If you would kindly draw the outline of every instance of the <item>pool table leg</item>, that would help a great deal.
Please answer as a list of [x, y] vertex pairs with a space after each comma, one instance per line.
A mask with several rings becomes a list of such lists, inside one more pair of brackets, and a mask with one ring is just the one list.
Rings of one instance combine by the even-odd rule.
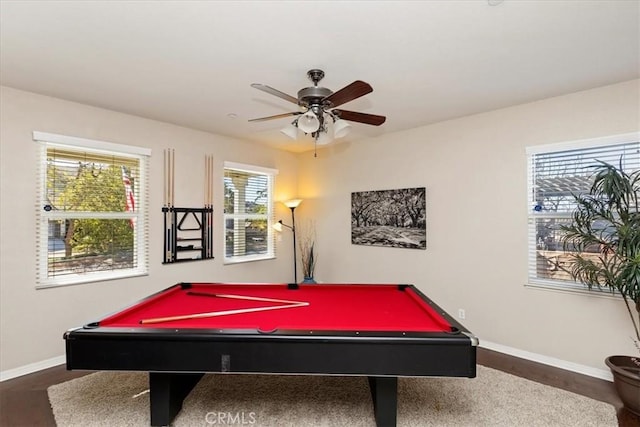
[[190, 392], [202, 377], [204, 373], [180, 373], [150, 372], [149, 377], [151, 426], [168, 426], [182, 408], [183, 400]]
[[397, 414], [397, 377], [374, 377], [370, 376], [368, 379], [373, 402], [375, 417], [377, 427], [395, 427]]

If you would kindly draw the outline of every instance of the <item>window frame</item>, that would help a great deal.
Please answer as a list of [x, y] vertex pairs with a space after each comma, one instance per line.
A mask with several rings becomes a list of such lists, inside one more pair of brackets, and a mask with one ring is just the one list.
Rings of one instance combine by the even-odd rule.
[[[222, 241], [223, 265], [231, 265], [241, 263], [274, 259], [276, 258], [275, 232], [273, 226], [275, 223], [275, 209], [274, 200], [275, 180], [279, 170], [270, 168], [228, 161], [225, 161], [223, 167], [223, 193], [225, 187], [224, 178], [225, 180], [227, 170], [262, 175], [266, 176], [268, 181], [267, 214], [255, 214], [251, 213], [239, 214], [235, 213], [231, 214], [226, 212], [224, 208], [224, 197], [223, 200], [223, 226], [222, 228], [224, 237]], [[266, 219], [267, 223], [267, 252], [263, 254], [237, 255], [228, 256], [226, 249], [226, 222], [230, 219], [243, 219]]]
[[[38, 169], [36, 191], [37, 204], [36, 209], [36, 289], [74, 285], [149, 275], [149, 269], [149, 167], [151, 149], [83, 138], [61, 135], [38, 131], [33, 131], [33, 139], [39, 146]], [[47, 149], [56, 147], [67, 150], [112, 155], [134, 159], [139, 162], [138, 192], [136, 194], [136, 212], [115, 212], [45, 211], [47, 184]], [[124, 219], [135, 219], [136, 223], [134, 239], [136, 266], [126, 269], [78, 273], [49, 278], [48, 270], [49, 264], [48, 254], [49, 238], [48, 228], [50, 220], [63, 219], [69, 218]]]
[[596, 148], [625, 144], [640, 143], [640, 132], [629, 133], [593, 138], [526, 147], [527, 169], [527, 281], [526, 286], [575, 293], [581, 293], [606, 297], [615, 296], [609, 290], [596, 288], [588, 289], [585, 284], [575, 281], [571, 282], [537, 277], [537, 262], [536, 258], [537, 253], [536, 218], [547, 218], [572, 219], [572, 213], [562, 212], [549, 213], [545, 212], [538, 212], [533, 209], [535, 204], [534, 171], [534, 159], [536, 155], [549, 154], [572, 150], [588, 150]]

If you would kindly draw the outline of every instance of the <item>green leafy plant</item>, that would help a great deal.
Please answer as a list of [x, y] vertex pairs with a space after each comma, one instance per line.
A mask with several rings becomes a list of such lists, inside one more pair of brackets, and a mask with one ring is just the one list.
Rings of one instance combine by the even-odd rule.
[[590, 289], [596, 287], [620, 294], [625, 304], [633, 325], [635, 333], [634, 343], [640, 351], [640, 184], [640, 170], [635, 170], [629, 173], [622, 169], [622, 158], [618, 167], [602, 162], [594, 166], [594, 180], [589, 193], [573, 195], [577, 206], [572, 215], [572, 224], [563, 227], [563, 243], [565, 251], [575, 251], [571, 255], [571, 275], [574, 279], [583, 283]]

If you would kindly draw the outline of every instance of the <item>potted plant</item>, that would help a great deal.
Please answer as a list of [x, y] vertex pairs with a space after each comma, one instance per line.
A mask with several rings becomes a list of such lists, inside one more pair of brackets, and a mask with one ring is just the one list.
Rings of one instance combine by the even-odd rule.
[[[630, 173], [623, 171], [621, 159], [620, 168], [604, 162], [594, 165], [594, 180], [589, 193], [574, 195], [576, 205], [570, 225], [562, 226], [564, 250], [571, 251], [570, 274], [574, 279], [583, 283], [590, 289], [595, 287], [610, 291], [621, 296], [631, 320], [635, 332], [634, 343], [640, 354], [640, 169]], [[616, 389], [626, 408], [635, 414], [640, 415], [640, 357], [624, 356], [609, 356], [605, 362], [612, 372]]]
[[304, 278], [303, 283], [316, 283], [314, 279], [314, 275], [317, 259], [317, 255], [315, 252], [315, 228], [313, 223], [310, 220], [303, 228], [301, 233], [300, 242], [301, 258]]

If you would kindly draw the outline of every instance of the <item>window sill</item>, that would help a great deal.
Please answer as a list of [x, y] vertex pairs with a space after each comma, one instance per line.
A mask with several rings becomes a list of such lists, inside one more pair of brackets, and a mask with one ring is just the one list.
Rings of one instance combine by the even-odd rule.
[[86, 284], [91, 283], [100, 282], [145, 276], [148, 276], [148, 272], [133, 272], [129, 271], [118, 275], [113, 274], [109, 275], [98, 275], [90, 277], [71, 277], [54, 281], [43, 282], [43, 283], [36, 285], [36, 290], [53, 288]]
[[620, 293], [612, 293], [610, 290], [594, 288], [590, 290], [586, 286], [577, 284], [573, 285], [569, 284], [564, 285], [560, 285], [550, 282], [543, 281], [529, 280], [525, 287], [538, 290], [548, 291], [582, 295], [592, 297], [617, 299], [621, 298]]
[[277, 258], [273, 255], [257, 255], [255, 256], [246, 256], [230, 258], [225, 257], [223, 264], [226, 265], [231, 265], [244, 263], [249, 262], [268, 260]]

